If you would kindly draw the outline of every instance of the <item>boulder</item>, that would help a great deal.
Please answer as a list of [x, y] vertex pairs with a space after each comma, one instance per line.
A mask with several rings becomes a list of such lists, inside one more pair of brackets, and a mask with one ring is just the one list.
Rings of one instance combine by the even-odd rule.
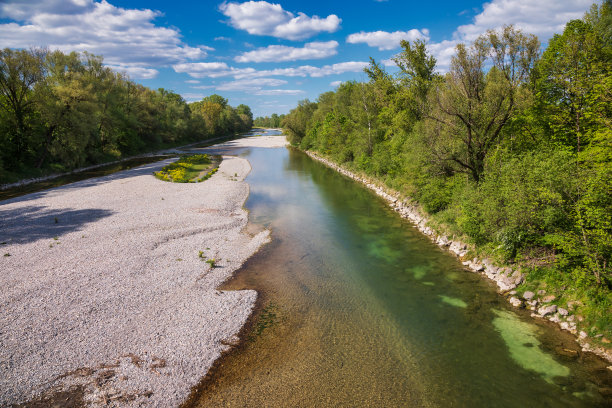
[[563, 308], [558, 308], [558, 313], [562, 316], [567, 316], [569, 314], [568, 310], [567, 310]]
[[522, 296], [525, 300], [529, 300], [528, 301], [533, 299], [535, 295], [534, 292], [530, 291], [525, 291]]
[[509, 300], [509, 302], [513, 305], [511, 306], [517, 307], [521, 307], [523, 304], [521, 300], [514, 296], [512, 296]]
[[547, 306], [543, 306], [538, 309], [538, 314], [541, 316], [547, 316], [547, 315], [555, 313], [557, 310], [557, 305], [551, 305]]
[[504, 292], [507, 291], [515, 289], [518, 285], [515, 282], [515, 280], [508, 276], [504, 275], [500, 275], [499, 277], [498, 275], [496, 282], [500, 290]]

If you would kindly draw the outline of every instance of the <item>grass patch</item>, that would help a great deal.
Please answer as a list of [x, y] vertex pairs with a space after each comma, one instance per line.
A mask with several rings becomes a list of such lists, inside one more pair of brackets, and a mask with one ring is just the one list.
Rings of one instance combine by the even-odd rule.
[[159, 171], [153, 174], [160, 180], [179, 183], [198, 182], [202, 182], [209, 178], [218, 171], [218, 166], [220, 161], [212, 158], [206, 154], [197, 154], [195, 155], [185, 155], [180, 157], [177, 161], [165, 166]]

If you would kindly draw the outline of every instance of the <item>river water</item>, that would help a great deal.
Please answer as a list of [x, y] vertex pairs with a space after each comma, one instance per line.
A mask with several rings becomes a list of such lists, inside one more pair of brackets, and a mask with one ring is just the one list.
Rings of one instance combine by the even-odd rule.
[[246, 203], [253, 229], [270, 228], [273, 240], [247, 263], [223, 289], [256, 289], [260, 294], [260, 308], [242, 345], [223, 358], [192, 398], [193, 406], [270, 407], [332, 406], [353, 407], [610, 407], [611, 373], [604, 362], [590, 354], [582, 354], [572, 337], [545, 322], [534, 320], [523, 311], [513, 311], [491, 283], [464, 268], [456, 258], [439, 249], [369, 190], [295, 150], [252, 148], [241, 153], [253, 166], [249, 175], [250, 195]]

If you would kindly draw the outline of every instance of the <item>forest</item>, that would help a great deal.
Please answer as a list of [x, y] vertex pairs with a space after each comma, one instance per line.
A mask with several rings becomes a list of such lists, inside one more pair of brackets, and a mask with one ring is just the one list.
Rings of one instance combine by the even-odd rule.
[[284, 119], [286, 115], [284, 114], [279, 115], [274, 112], [272, 115], [264, 117], [258, 117], [254, 119], [253, 125], [257, 127], [270, 128], [280, 128], [281, 124]]
[[478, 254], [519, 266], [528, 274], [524, 288], [545, 288], [560, 299], [573, 299], [583, 303], [581, 313], [596, 332], [612, 332], [611, 258], [612, 244], [612, 3], [607, 0], [592, 6], [582, 19], [568, 21], [564, 30], [549, 41], [543, 51], [539, 39], [512, 26], [484, 34], [470, 44], [458, 44], [448, 71], [440, 75], [436, 68], [436, 61], [423, 41], [401, 41], [401, 52], [393, 58], [399, 72], [392, 74], [373, 59], [366, 70], [369, 82], [343, 82], [336, 90], [321, 94], [315, 103], [304, 99], [284, 119], [282, 125], [294, 146], [319, 153], [353, 171], [366, 174], [420, 204], [438, 230], [465, 240], [476, 246]]
[[244, 104], [232, 108], [226, 99], [215, 94], [193, 103], [188, 103], [179, 95], [163, 88], [153, 90], [132, 81], [124, 75], [104, 66], [102, 57], [86, 53], [66, 53], [42, 49], [16, 50], [6, 48], [0, 51], [0, 183], [57, 172], [61, 172], [88, 165], [107, 162], [144, 152], [249, 130], [252, 126], [253, 116], [250, 108]]

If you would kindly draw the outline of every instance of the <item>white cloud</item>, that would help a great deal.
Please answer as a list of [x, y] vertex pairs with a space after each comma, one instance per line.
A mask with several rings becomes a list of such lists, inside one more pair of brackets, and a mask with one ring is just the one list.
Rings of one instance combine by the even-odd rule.
[[278, 45], [271, 45], [267, 47], [263, 47], [252, 51], [246, 52], [235, 58], [236, 62], [272, 62], [291, 61], [311, 59], [322, 59], [337, 54], [338, 41], [329, 41], [327, 42], [314, 42], [306, 43], [303, 48]]
[[0, 35], [3, 47], [18, 48], [27, 48], [35, 46], [66, 51], [87, 51], [97, 55], [102, 55], [108, 65], [140, 78], [150, 78], [158, 73], [152, 67], [169, 65], [205, 57], [210, 47], [203, 46], [193, 47], [184, 44], [177, 29], [156, 26], [153, 21], [162, 13], [148, 9], [127, 9], [116, 7], [104, 0], [97, 2], [90, 0], [34, 0], [26, 2], [15, 0], [3, 0], [0, 6], [0, 17], [13, 21], [0, 25]]
[[279, 79], [271, 78], [252, 78], [254, 79], [234, 80], [236, 81], [227, 82], [217, 86], [216, 87], [217, 90], [226, 91], [238, 91], [251, 92], [258, 91], [267, 86], [278, 86], [287, 84], [287, 81]]
[[542, 40], [548, 40], [555, 33], [561, 33], [569, 20], [580, 18], [593, 2], [593, 0], [540, 0], [536, 1], [528, 0], [494, 0], [484, 4], [483, 11], [474, 17], [472, 24], [460, 26], [454, 34], [454, 38], [461, 41], [473, 41], [488, 29], [495, 29], [507, 24], [512, 24], [526, 32], [537, 35]]
[[255, 72], [255, 70], [251, 68], [241, 69], [237, 69], [230, 67], [225, 62], [197, 62], [195, 63], [183, 63], [172, 65], [173, 69], [178, 73], [186, 73], [195, 78], [215, 78], [234, 75], [239, 72], [244, 73], [251, 72]]
[[334, 81], [330, 83], [330, 86], [335, 87], [336, 87], [342, 84], [343, 81]]
[[256, 70], [253, 68], [239, 68], [231, 67], [222, 62], [212, 62], [184, 63], [173, 65], [174, 70], [179, 73], [186, 73], [194, 78], [216, 78], [228, 76], [232, 76], [236, 79], [240, 79], [257, 78], [275, 76], [298, 77], [321, 77], [348, 72], [361, 72], [368, 64], [367, 62], [353, 61], [346, 62], [318, 67], [307, 65], [289, 68], [280, 68], [269, 70]]
[[591, 6], [593, 0], [540, 0], [536, 2], [529, 0], [494, 0], [485, 4], [482, 12], [474, 17], [472, 24], [464, 25], [457, 28], [453, 35], [453, 39], [431, 44], [427, 47], [438, 61], [438, 69], [443, 72], [449, 69], [452, 56], [455, 54], [455, 46], [460, 43], [470, 43], [489, 29], [498, 29], [504, 25], [512, 24], [526, 33], [537, 35], [542, 42], [546, 42], [556, 33], [561, 33], [569, 20], [581, 18], [586, 10]]
[[[504, 25], [512, 24], [526, 33], [537, 35], [542, 42], [546, 42], [556, 33], [561, 33], [569, 20], [581, 18], [586, 10], [591, 6], [593, 0], [540, 0], [536, 2], [529, 0], [493, 0], [483, 5], [483, 11], [475, 16], [471, 24], [459, 26], [454, 32], [451, 39], [428, 44], [428, 50], [437, 58], [437, 69], [441, 72], [447, 71], [450, 66], [451, 59], [455, 52], [456, 45], [460, 43], [470, 43], [489, 29], [498, 29]], [[386, 65], [391, 60], [386, 60], [382, 62]]]
[[244, 30], [253, 35], [264, 35], [291, 40], [303, 40], [311, 37], [321, 32], [334, 32], [338, 30], [341, 20], [334, 14], [321, 18], [317, 16], [310, 17], [299, 11], [297, 16], [283, 9], [280, 4], [275, 4], [264, 1], [250, 1], [239, 4], [223, 2], [218, 9], [226, 16], [230, 18], [229, 23], [235, 28]]
[[270, 89], [268, 90], [261, 90], [256, 92], [255, 95], [264, 95], [268, 96], [283, 95], [296, 95], [306, 93], [302, 90], [284, 89]]
[[184, 83], [193, 84], [198, 84], [201, 82], [197, 80], [187, 80], [183, 82], [186, 82]]
[[130, 78], [146, 79], [150, 79], [154, 78], [158, 75], [159, 71], [155, 70], [155, 69], [137, 66], [131, 65], [106, 65], [110, 68], [117, 72], [126, 73]]
[[365, 43], [371, 47], [378, 47], [379, 50], [390, 50], [395, 48], [399, 48], [401, 40], [413, 41], [417, 39], [429, 40], [429, 32], [426, 28], [422, 30], [412, 29], [408, 31], [402, 31], [388, 32], [384, 31], [364, 32], [355, 33], [348, 36], [346, 42], [354, 44], [361, 43]]
[[181, 95], [185, 101], [190, 102], [198, 101], [204, 98], [207, 95], [200, 93], [182, 93]]

